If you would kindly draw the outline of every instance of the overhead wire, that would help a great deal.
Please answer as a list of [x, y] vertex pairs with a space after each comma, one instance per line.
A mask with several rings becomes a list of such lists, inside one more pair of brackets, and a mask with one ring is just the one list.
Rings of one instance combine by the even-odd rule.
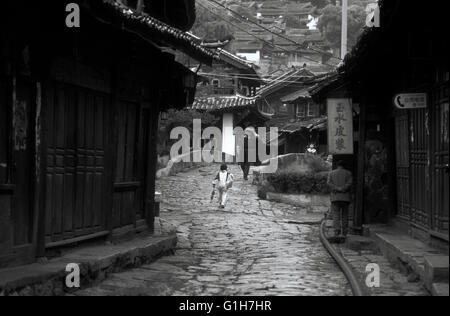
[[[251, 33], [243, 28], [238, 26], [224, 18], [220, 15], [214, 12], [209, 8], [205, 5], [200, 2], [197, 2], [198, 6], [199, 5], [205, 9], [225, 22], [240, 30], [257, 39], [262, 42], [266, 43], [268, 45], [281, 50], [290, 54], [296, 52], [295, 50], [288, 50], [283, 47], [280, 46], [263, 39]], [[303, 58], [313, 62], [317, 64], [321, 63], [311, 58], [304, 56], [301, 57]], [[327, 65], [331, 67], [335, 68], [336, 66], [325, 63], [322, 63], [323, 65]], [[236, 18], [232, 17], [233, 18], [236, 20]]]
[[[268, 32], [273, 35], [277, 36], [286, 40], [296, 45], [302, 46], [302, 44], [297, 42], [290, 38], [281, 34], [276, 33], [271, 30], [268, 28], [261, 25], [242, 15], [238, 12], [214, 0], [205, 0], [214, 3], [228, 11], [232, 12], [233, 14], [237, 15], [246, 22], [250, 24], [256, 25], [258, 27]], [[306, 47], [302, 49], [309, 50], [320, 53], [324, 53], [325, 52], [310, 47]], [[330, 56], [330, 58], [333, 58], [342, 61], [342, 58], [341, 58], [334, 56]], [[276, 26], [273, 26], [283, 31], [285, 31], [283, 29]]]
[[[231, 79], [236, 79], [234, 78], [242, 79], [255, 80], [259, 78], [253, 77], [242, 76], [236, 75], [237, 76], [226, 74], [221, 74], [203, 73], [199, 73], [197, 74], [202, 76], [209, 77], [219, 77]], [[285, 80], [277, 78], [265, 82], [267, 83], [265, 84], [271, 84], [282, 83], [293, 84], [304, 85], [304, 83], [298, 81], [292, 80]], [[312, 80], [310, 81], [314, 81], [315, 78], [311, 78]], [[304, 82], [308, 84], [309, 81]], [[297, 77], [301, 79], [301, 76]]]

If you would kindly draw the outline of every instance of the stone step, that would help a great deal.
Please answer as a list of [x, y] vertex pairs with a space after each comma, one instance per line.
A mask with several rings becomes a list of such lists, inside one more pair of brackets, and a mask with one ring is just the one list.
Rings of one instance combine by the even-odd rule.
[[67, 268], [69, 264], [75, 264], [79, 266], [81, 288], [86, 288], [97, 282], [104, 280], [109, 274], [140, 266], [151, 262], [175, 249], [177, 238], [176, 234], [168, 236], [144, 236], [116, 244], [102, 244], [80, 247], [72, 250], [58, 258], [28, 265], [4, 269], [0, 269], [0, 296], [59, 296], [76, 291], [76, 289], [70, 289], [66, 287]]
[[372, 238], [361, 236], [353, 235], [349, 235], [346, 241], [346, 247], [354, 251], [371, 251], [369, 250], [375, 251], [375, 244]]
[[425, 284], [430, 291], [432, 290], [433, 284], [440, 284], [447, 283], [447, 287], [448, 289], [449, 277], [449, 257], [442, 255], [437, 255], [433, 256], [425, 256], [425, 273], [424, 280]]
[[[389, 261], [404, 272], [408, 274], [412, 277], [415, 275], [419, 276], [424, 285], [428, 291], [433, 292], [434, 284], [448, 284], [449, 272], [448, 273], [449, 263], [449, 259], [448, 254], [442, 252], [438, 249], [432, 247], [410, 236], [403, 231], [393, 226], [381, 225], [371, 225], [369, 231], [370, 235], [375, 241], [378, 248]], [[436, 289], [446, 288], [444, 286], [439, 285]], [[438, 293], [437, 289], [435, 292]]]

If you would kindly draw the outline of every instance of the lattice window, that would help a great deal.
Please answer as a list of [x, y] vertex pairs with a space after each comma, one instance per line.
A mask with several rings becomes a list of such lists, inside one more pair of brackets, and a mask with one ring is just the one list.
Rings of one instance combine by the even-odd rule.
[[298, 104], [296, 110], [296, 114], [297, 118], [305, 118], [307, 114], [307, 108], [306, 104]]

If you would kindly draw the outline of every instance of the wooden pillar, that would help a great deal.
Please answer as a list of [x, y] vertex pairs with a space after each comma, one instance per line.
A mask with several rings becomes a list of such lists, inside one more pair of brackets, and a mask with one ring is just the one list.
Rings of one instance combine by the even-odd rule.
[[42, 132], [43, 130], [42, 125], [43, 121], [42, 102], [42, 86], [39, 81], [36, 85], [36, 100], [35, 123], [35, 149], [34, 187], [33, 223], [33, 233], [32, 242], [36, 247], [36, 253], [37, 257], [43, 257], [45, 252], [45, 203], [41, 200], [45, 200], [44, 195], [45, 190], [43, 190], [45, 182], [46, 164], [43, 160], [46, 160], [45, 153], [43, 146], [43, 140], [44, 138]]
[[[118, 150], [117, 150], [119, 134], [119, 116], [118, 116], [120, 104], [118, 98], [118, 74], [120, 71], [119, 65], [113, 65], [111, 68], [111, 93], [108, 106], [110, 107], [110, 111], [108, 111], [108, 129], [106, 145], [107, 158], [105, 161], [105, 166], [108, 171], [106, 174], [106, 183], [105, 188], [107, 197], [105, 200], [105, 212], [106, 230], [110, 232], [108, 239], [112, 239], [115, 221], [114, 216], [114, 208], [115, 186], [117, 171], [116, 165], [117, 161]], [[115, 49], [113, 60], [117, 60], [119, 49]]]
[[151, 113], [148, 124], [150, 125], [149, 132], [150, 132], [148, 145], [149, 151], [147, 175], [146, 210], [146, 219], [148, 228], [152, 233], [154, 230], [154, 222], [156, 213], [155, 196], [156, 182], [157, 148], [157, 138], [159, 126], [159, 116], [162, 99], [161, 89], [154, 81], [150, 90], [155, 91], [152, 94], [155, 102], [151, 104]]
[[359, 143], [358, 147], [357, 168], [357, 176], [356, 199], [356, 205], [354, 213], [354, 226], [355, 230], [362, 230], [362, 226], [364, 223], [364, 188], [365, 166], [365, 149], [366, 135], [367, 103], [363, 102], [361, 105], [359, 123]]

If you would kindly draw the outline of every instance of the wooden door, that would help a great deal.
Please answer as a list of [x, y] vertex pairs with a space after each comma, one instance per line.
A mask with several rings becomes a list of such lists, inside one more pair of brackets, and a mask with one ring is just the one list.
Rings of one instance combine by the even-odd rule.
[[429, 183], [430, 185], [429, 162], [429, 137], [428, 133], [429, 119], [429, 113], [427, 109], [410, 110], [410, 150], [411, 204], [411, 217], [413, 224], [427, 231], [429, 230], [430, 222]]
[[137, 221], [145, 217], [146, 170], [147, 170], [148, 153], [149, 127], [148, 125], [150, 113], [148, 108], [141, 108], [141, 104], [134, 102], [120, 101], [118, 105], [116, 132], [118, 136], [116, 169], [113, 211], [113, 227], [117, 228], [131, 225], [135, 226]]
[[433, 130], [431, 131], [432, 149], [432, 164], [431, 168], [432, 176], [432, 212], [431, 216], [432, 230], [444, 236], [448, 241], [449, 227], [449, 83], [448, 72], [441, 74], [440, 82], [434, 91], [432, 99], [433, 116], [432, 121]]
[[105, 149], [107, 140], [108, 125], [109, 99], [107, 95], [74, 86], [57, 84], [53, 89], [49, 89], [47, 108], [47, 163], [46, 186], [46, 238], [47, 246], [52, 245], [56, 242], [70, 240], [76, 238], [108, 233], [106, 229], [105, 198], [107, 198], [106, 191]]
[[399, 217], [409, 221], [411, 216], [410, 209], [410, 165], [409, 142], [409, 125], [408, 112], [396, 117], [396, 158], [397, 180], [397, 212]]

